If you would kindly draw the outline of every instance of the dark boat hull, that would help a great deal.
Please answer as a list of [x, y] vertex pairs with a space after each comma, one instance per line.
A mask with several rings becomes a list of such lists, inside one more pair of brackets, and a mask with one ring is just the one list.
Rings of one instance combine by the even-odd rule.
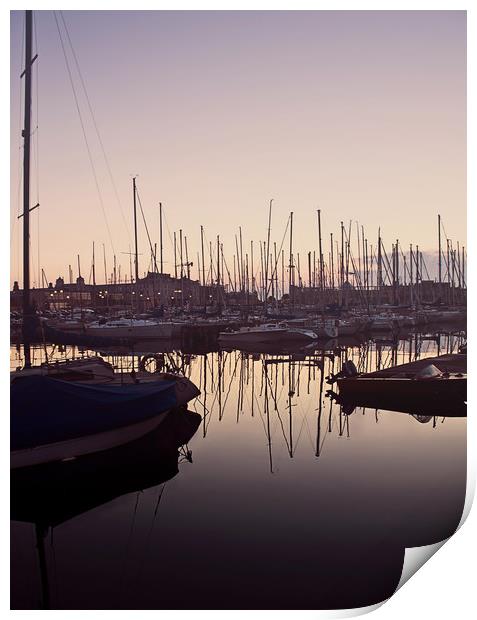
[[191, 382], [181, 376], [177, 381], [167, 380], [125, 385], [88, 385], [58, 380], [43, 376], [30, 376], [17, 379], [11, 384], [11, 468], [22, 467], [71, 458], [112, 448], [134, 440], [151, 431], [161, 423], [171, 409], [185, 404], [200, 392]]
[[386, 399], [411, 402], [430, 402], [450, 404], [455, 403], [465, 403], [467, 396], [467, 377], [454, 377], [448, 378], [442, 377], [427, 379], [390, 378], [372, 377], [357, 377], [348, 377], [337, 380], [340, 398], [350, 401], [369, 399], [381, 400]]
[[44, 528], [62, 523], [124, 494], [155, 486], [175, 476], [178, 472], [179, 447], [191, 440], [199, 426], [202, 417], [194, 412], [181, 410], [168, 417], [156, 429], [139, 439], [122, 446], [100, 453], [90, 454], [74, 460], [12, 470], [11, 475], [11, 519], [35, 523]]

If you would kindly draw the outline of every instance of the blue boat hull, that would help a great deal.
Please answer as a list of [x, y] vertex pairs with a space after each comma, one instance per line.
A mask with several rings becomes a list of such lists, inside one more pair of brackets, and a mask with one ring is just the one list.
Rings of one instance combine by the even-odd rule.
[[21, 467], [70, 458], [114, 447], [135, 439], [150, 431], [161, 422], [170, 410], [182, 404], [177, 395], [176, 380], [124, 385], [89, 385], [58, 380], [43, 376], [31, 376], [15, 379], [11, 385], [11, 467]]

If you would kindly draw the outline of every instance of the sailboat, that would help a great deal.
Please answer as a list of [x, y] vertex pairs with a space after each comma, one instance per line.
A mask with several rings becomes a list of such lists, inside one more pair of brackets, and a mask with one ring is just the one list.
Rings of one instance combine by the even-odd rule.
[[88, 361], [74, 361], [61, 366], [53, 365], [53, 370], [49, 365], [33, 368], [31, 362], [31, 344], [37, 320], [30, 301], [30, 256], [29, 247], [30, 181], [31, 81], [32, 65], [36, 58], [32, 56], [32, 11], [25, 11], [25, 97], [23, 183], [23, 333], [25, 363], [23, 368], [11, 373], [11, 468], [20, 468], [73, 458], [116, 447], [138, 438], [156, 428], [173, 409], [185, 405], [200, 393], [196, 386], [184, 376], [170, 373], [161, 373], [146, 377], [135, 375], [117, 376], [112, 367], [95, 359]]

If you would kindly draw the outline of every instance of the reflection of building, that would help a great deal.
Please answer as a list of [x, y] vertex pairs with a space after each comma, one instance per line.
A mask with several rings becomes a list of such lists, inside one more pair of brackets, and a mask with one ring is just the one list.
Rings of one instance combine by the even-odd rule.
[[[211, 287], [203, 287], [196, 281], [185, 278], [174, 278], [167, 274], [150, 273], [145, 278], [139, 279], [136, 284], [128, 282], [112, 284], [86, 284], [83, 277], [78, 277], [74, 284], [67, 284], [62, 277], [57, 278], [54, 287], [51, 282], [47, 288], [31, 289], [31, 301], [38, 308], [45, 308], [58, 309], [70, 307], [91, 307], [95, 308], [120, 307], [144, 310], [162, 306], [173, 306], [180, 307], [185, 306], [210, 304], [217, 299], [217, 286]], [[22, 291], [15, 282], [11, 297], [12, 308], [21, 308]], [[219, 288], [223, 298], [223, 287]]]

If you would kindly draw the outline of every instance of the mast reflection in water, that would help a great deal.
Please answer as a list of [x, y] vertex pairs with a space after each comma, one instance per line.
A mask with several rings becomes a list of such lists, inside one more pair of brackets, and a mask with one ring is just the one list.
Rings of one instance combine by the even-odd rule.
[[[148, 437], [142, 447], [132, 446], [115, 460], [73, 464], [69, 477], [18, 478], [12, 479], [12, 609], [37, 608], [43, 603], [60, 609], [317, 609], [358, 607], [376, 603], [392, 595], [399, 581], [406, 547], [429, 545], [452, 535], [459, 522], [466, 496], [466, 410], [458, 405], [434, 411], [428, 402], [397, 411], [342, 406], [327, 395], [326, 377], [340, 369], [342, 361], [351, 358], [361, 372], [457, 350], [460, 337], [440, 336], [434, 340], [412, 335], [408, 340], [343, 346], [331, 341], [324, 350], [273, 351], [269, 353], [232, 351], [172, 352], [169, 357], [202, 391], [192, 407], [201, 417], [189, 412], [185, 432], [178, 417], [168, 438]], [[136, 355], [106, 358], [125, 369], [139, 363]], [[49, 354], [70, 356], [78, 351], [49, 349]], [[41, 361], [42, 349], [33, 349], [31, 358]], [[187, 450], [178, 451], [179, 444], [188, 442]]]

